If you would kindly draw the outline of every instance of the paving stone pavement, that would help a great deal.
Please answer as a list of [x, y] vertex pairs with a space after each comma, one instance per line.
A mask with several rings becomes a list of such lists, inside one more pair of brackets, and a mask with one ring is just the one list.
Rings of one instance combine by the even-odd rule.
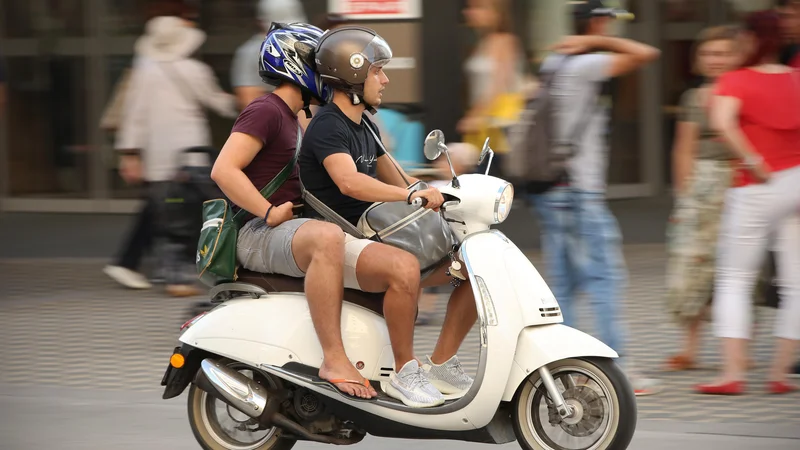
[[[199, 299], [174, 299], [163, 296], [157, 288], [143, 293], [119, 288], [100, 271], [104, 261], [93, 259], [8, 259], [0, 261], [3, 294], [0, 298], [0, 353], [4, 366], [0, 373], [0, 386], [23, 386], [43, 385], [93, 389], [147, 391], [160, 389], [159, 383], [169, 354], [177, 342], [178, 327], [189, 318], [188, 306]], [[710, 380], [720, 363], [717, 344], [706, 331], [700, 370], [683, 373], [662, 373], [659, 367], [666, 357], [680, 347], [680, 331], [668, 320], [663, 307], [663, 282], [664, 262], [663, 244], [626, 246], [625, 253], [630, 273], [630, 284], [624, 307], [630, 338], [630, 351], [639, 369], [663, 381], [666, 390], [661, 394], [638, 399], [640, 417], [644, 419], [689, 422], [764, 423], [800, 424], [800, 395], [766, 396], [763, 385], [772, 353], [771, 328], [775, 310], [761, 309], [757, 318], [756, 337], [752, 346], [756, 368], [751, 374], [750, 394], [739, 397], [709, 397], [692, 394], [692, 384]], [[431, 351], [444, 315], [445, 301], [438, 301], [433, 324], [416, 328], [416, 347], [420, 355]], [[462, 348], [462, 362], [473, 372], [476, 366], [477, 335], [473, 330]], [[582, 302], [579, 308], [580, 325], [590, 334], [593, 329], [589, 307]], [[530, 253], [535, 264], [540, 261], [538, 253]]]

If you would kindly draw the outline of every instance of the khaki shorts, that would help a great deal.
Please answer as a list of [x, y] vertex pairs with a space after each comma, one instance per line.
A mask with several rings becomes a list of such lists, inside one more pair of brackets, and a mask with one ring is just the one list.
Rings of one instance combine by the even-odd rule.
[[[298, 266], [292, 253], [291, 246], [293, 238], [296, 232], [303, 224], [312, 219], [303, 218], [290, 220], [275, 227], [269, 227], [261, 218], [254, 218], [244, 225], [239, 232], [237, 243], [237, 258], [242, 267], [255, 272], [280, 274], [297, 278], [301, 278], [306, 275]], [[356, 275], [356, 270], [358, 259], [365, 248], [374, 241], [356, 238], [345, 233], [345, 254], [343, 271], [344, 275], [344, 288], [361, 290]]]

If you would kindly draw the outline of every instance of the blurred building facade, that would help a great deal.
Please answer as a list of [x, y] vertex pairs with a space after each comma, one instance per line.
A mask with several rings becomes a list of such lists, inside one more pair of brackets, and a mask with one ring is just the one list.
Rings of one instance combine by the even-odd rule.
[[[0, 211], [132, 212], [136, 207], [138, 188], [126, 186], [117, 173], [111, 137], [96, 126], [114, 87], [124, 69], [130, 66], [134, 42], [143, 30], [145, 0], [5, 0], [0, 3], [0, 56], [7, 73], [7, 103], [0, 119]], [[678, 97], [694, 81], [690, 68], [690, 47], [697, 33], [707, 25], [734, 22], [742, 11], [770, 7], [771, 0], [625, 0], [607, 3], [626, 7], [637, 15], [633, 22], [620, 24], [618, 33], [662, 48], [662, 59], [639, 72], [610, 83], [604, 100], [611, 109], [612, 121], [609, 131], [611, 146], [610, 197], [642, 197], [658, 195], [667, 189], [670, 176], [669, 156]], [[399, 60], [387, 73], [393, 81], [387, 101], [416, 107], [427, 129], [441, 128], [451, 141], [456, 138], [455, 125], [463, 112], [465, 84], [462, 67], [474, 38], [463, 23], [461, 11], [466, 0], [419, 0], [420, 17], [380, 21], [373, 18], [364, 21], [386, 35]], [[230, 91], [230, 63], [235, 50], [256, 32], [255, 0], [203, 0], [199, 26], [210, 35], [198, 56], [212, 66], [225, 89]], [[517, 29], [535, 59], [537, 52], [570, 31], [563, 0], [514, 0]], [[303, 0], [308, 18], [315, 18], [343, 0]], [[233, 122], [210, 115], [216, 147], [222, 145]]]

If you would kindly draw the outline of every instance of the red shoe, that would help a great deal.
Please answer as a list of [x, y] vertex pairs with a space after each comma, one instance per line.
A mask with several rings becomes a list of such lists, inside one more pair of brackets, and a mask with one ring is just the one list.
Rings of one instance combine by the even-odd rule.
[[699, 385], [695, 387], [696, 392], [701, 394], [716, 395], [740, 395], [744, 393], [744, 383], [741, 381], [734, 381], [722, 384], [713, 384]]
[[797, 391], [799, 390], [798, 387], [784, 382], [769, 381], [768, 384], [768, 389], [767, 389], [770, 394], [785, 394]]

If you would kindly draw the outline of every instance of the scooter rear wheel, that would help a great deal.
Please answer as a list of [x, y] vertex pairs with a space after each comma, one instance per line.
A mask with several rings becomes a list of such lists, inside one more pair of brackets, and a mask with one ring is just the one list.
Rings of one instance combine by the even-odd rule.
[[[280, 430], [273, 428], [269, 430], [258, 430], [257, 421], [218, 400], [193, 384], [191, 385], [188, 396], [188, 415], [191, 429], [196, 439], [203, 449], [208, 450], [290, 450], [297, 441], [291, 439], [282, 438]], [[240, 372], [259, 383], [270, 388], [279, 388], [278, 382], [270, 375], [241, 363], [228, 359], [220, 359], [220, 363]]]
[[565, 359], [547, 365], [566, 403], [575, 411], [573, 416], [562, 419], [554, 407], [538, 371], [532, 373], [519, 387], [513, 400], [513, 425], [518, 442], [523, 449], [530, 450], [625, 450], [631, 442], [637, 423], [637, 408], [634, 392], [627, 378], [613, 360], [604, 358], [588, 358], [584, 359]]

